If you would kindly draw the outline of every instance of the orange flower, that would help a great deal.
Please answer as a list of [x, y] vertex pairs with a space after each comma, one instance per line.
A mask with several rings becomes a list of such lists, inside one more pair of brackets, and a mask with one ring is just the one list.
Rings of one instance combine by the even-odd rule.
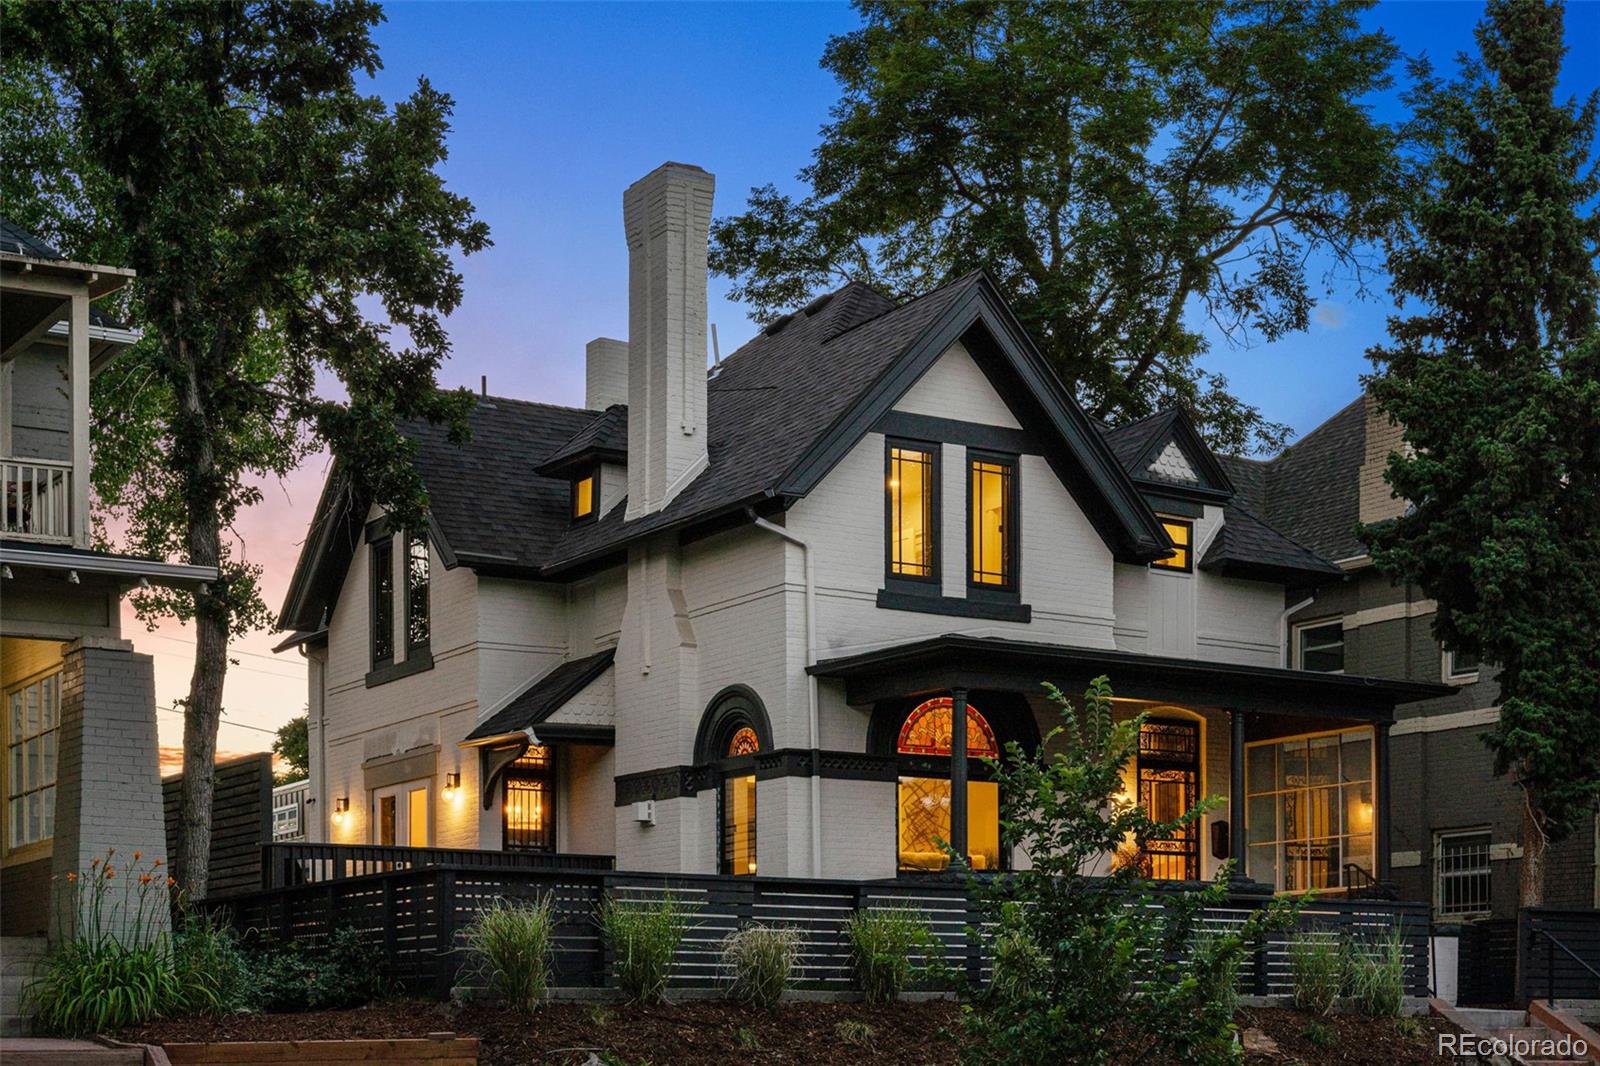
[[76, 882], [78, 877], [77, 872], [68, 872], [66, 876], [69, 882]]
[[97, 868], [100, 864], [101, 860], [98, 858], [92, 859], [91, 868]]
[[139, 879], [139, 883], [142, 885], [148, 885], [152, 880], [152, 876], [149, 874], [142, 874]]
[[167, 882], [167, 888], [175, 887], [177, 883], [175, 879], [176, 878], [168, 877]]
[[133, 860], [136, 862], [140, 860], [142, 853], [140, 850], [135, 850], [133, 853]]
[[115, 869], [107, 864], [104, 873], [106, 879], [114, 879], [116, 874]]
[[153, 868], [157, 868], [163, 865], [163, 858], [158, 857], [153, 860]]

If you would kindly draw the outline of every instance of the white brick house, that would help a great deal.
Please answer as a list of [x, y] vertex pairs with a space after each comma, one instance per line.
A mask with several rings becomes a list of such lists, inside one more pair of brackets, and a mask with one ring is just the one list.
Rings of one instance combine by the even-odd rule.
[[775, 323], [706, 372], [706, 243], [714, 180], [699, 168], [666, 163], [630, 188], [623, 201], [630, 256], [628, 339], [590, 342], [583, 410], [486, 396], [471, 414], [473, 440], [458, 447], [438, 427], [409, 426], [432, 507], [429, 530], [399, 531], [335, 469], [322, 495], [281, 618], [310, 667], [313, 841], [613, 855], [618, 869], [834, 877], [890, 877], [942, 867], [936, 839], [949, 839], [982, 869], [1026, 861], [997, 848], [997, 789], [966, 753], [1011, 739], [1034, 745], [1050, 725], [1039, 682], [1073, 688], [1107, 673], [1127, 712], [1154, 716], [1127, 788], [1165, 813], [1204, 794], [1230, 799], [1190, 835], [1140, 857], [1158, 877], [1207, 878], [1230, 854], [1249, 861], [1249, 875], [1285, 889], [1358, 887], [1386, 875], [1387, 728], [1397, 702], [1433, 694], [1432, 687], [1286, 669], [1286, 608], [1341, 571], [1237, 504], [1227, 475], [1178, 411], [1112, 429], [1087, 419], [981, 273], [902, 304], [852, 283]]

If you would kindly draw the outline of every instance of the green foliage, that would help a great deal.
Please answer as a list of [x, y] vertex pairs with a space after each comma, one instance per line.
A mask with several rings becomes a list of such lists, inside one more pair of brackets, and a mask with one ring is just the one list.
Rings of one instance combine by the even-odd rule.
[[271, 748], [272, 752], [283, 760], [291, 768], [286, 772], [276, 776], [276, 784], [281, 785], [307, 779], [309, 775], [308, 715], [302, 714], [291, 719], [278, 729]]
[[1349, 951], [1347, 988], [1356, 1008], [1362, 1013], [1372, 1017], [1396, 1018], [1400, 1015], [1406, 990], [1406, 955], [1404, 942], [1398, 930], [1391, 930], [1388, 934], [1369, 943], [1354, 943]]
[[792, 928], [752, 925], [726, 936], [722, 949], [722, 963], [730, 978], [729, 995], [740, 1002], [769, 1009], [777, 1005], [791, 977], [802, 940], [800, 932]]
[[1329, 1016], [1335, 1011], [1346, 986], [1349, 953], [1347, 945], [1336, 935], [1327, 931], [1309, 930], [1297, 933], [1291, 940], [1289, 951], [1291, 976], [1293, 981], [1293, 1002], [1296, 1007], [1321, 1017]]
[[462, 299], [462, 278], [451, 256], [487, 246], [487, 228], [438, 175], [453, 103], [425, 80], [393, 107], [358, 88], [381, 66], [371, 32], [382, 16], [377, 3], [301, 4], [283, 0], [168, 5], [150, 2], [37, 4], [3, 0], [5, 46], [0, 101], [18, 108], [0, 122], [0, 183], [9, 216], [56, 241], [72, 258], [130, 266], [138, 273], [119, 310], [144, 329], [144, 339], [94, 381], [94, 483], [101, 540], [116, 529], [122, 550], [220, 567], [222, 576], [192, 592], [155, 588], [132, 597], [147, 622], [167, 613], [194, 620], [198, 660], [187, 700], [183, 808], [188, 843], [178, 877], [191, 898], [203, 895], [210, 818], [199, 783], [211, 772], [229, 638], [273, 621], [260, 595], [260, 569], [230, 531], [239, 512], [261, 500], [262, 486], [326, 445], [349, 492], [388, 505], [398, 526], [421, 527], [427, 501], [398, 420], [447, 423], [463, 435], [470, 395], [438, 391], [435, 372], [449, 351], [442, 320]]
[[1509, 773], [1524, 793], [1523, 904], [1540, 901], [1544, 847], [1571, 831], [1600, 795], [1600, 575], [1600, 340], [1596, 334], [1600, 213], [1594, 209], [1600, 186], [1593, 149], [1598, 96], [1559, 104], [1554, 97], [1564, 51], [1562, 6], [1537, 0], [1491, 0], [1477, 32], [1482, 58], [1466, 59], [1455, 81], [1442, 81], [1425, 61], [1414, 64], [1412, 135], [1417, 148], [1407, 229], [1389, 256], [1394, 292], [1411, 313], [1390, 319], [1391, 343], [1369, 352], [1379, 370], [1369, 383], [1377, 403], [1404, 428], [1407, 450], [1390, 456], [1386, 479], [1411, 508], [1392, 522], [1362, 528], [1376, 564], [1394, 579], [1412, 582], [1438, 604], [1434, 630], [1443, 644], [1497, 666], [1500, 712], [1489, 738], [1499, 773]]
[[1333, 1028], [1319, 1021], [1311, 1021], [1305, 1026], [1304, 1033], [1306, 1040], [1314, 1046], [1325, 1050], [1333, 1047], [1338, 1043], [1337, 1033]]
[[964, 1014], [968, 1061], [1033, 1066], [1042, 1061], [1102, 1062], [1114, 1055], [1132, 1062], [1153, 1056], [1207, 1063], [1233, 1062], [1237, 1052], [1232, 1018], [1237, 974], [1250, 947], [1266, 929], [1291, 923], [1299, 905], [1277, 900], [1254, 912], [1241, 929], [1206, 931], [1199, 922], [1204, 907], [1224, 901], [1228, 866], [1214, 885], [1196, 891], [1155, 891], [1132, 864], [1095, 877], [1106, 857], [1131, 842], [1136, 847], [1196, 822], [1213, 800], [1169, 822], [1158, 822], [1122, 797], [1124, 770], [1134, 755], [1142, 717], [1116, 721], [1107, 679], [1093, 681], [1079, 710], [1051, 685], [1045, 689], [1060, 708], [1060, 721], [1033, 755], [1009, 742], [1001, 759], [987, 760], [1000, 787], [1002, 847], [1024, 849], [1032, 864], [1001, 879], [972, 879], [970, 889], [995, 928], [996, 987]]
[[868, 1049], [872, 1047], [876, 1034], [875, 1027], [863, 1021], [848, 1019], [836, 1023], [834, 1031], [836, 1036], [842, 1043], [855, 1047]]
[[554, 944], [554, 901], [551, 895], [533, 904], [497, 899], [475, 917], [465, 931], [466, 947], [470, 957], [469, 971], [475, 973], [513, 1009], [530, 1012], [538, 1007], [547, 994]]
[[668, 893], [655, 902], [609, 898], [601, 906], [599, 917], [602, 934], [612, 954], [613, 972], [623, 993], [640, 1004], [655, 1004], [664, 1002], [674, 956], [688, 926], [689, 908]]
[[181, 916], [174, 938], [174, 962], [179, 985], [185, 995], [180, 1010], [188, 1014], [220, 1014], [251, 1010], [257, 1002], [255, 979], [249, 956], [240, 943], [238, 935], [222, 915], [188, 912]]
[[940, 948], [921, 913], [901, 908], [886, 908], [874, 910], [858, 910], [847, 920], [845, 930], [850, 947], [850, 962], [855, 981], [867, 1002], [877, 1004], [894, 1002], [908, 986], [919, 969], [917, 959], [937, 958]]
[[252, 970], [257, 991], [257, 1006], [264, 1011], [287, 1012], [364, 1006], [381, 998], [387, 993], [382, 952], [355, 929], [336, 930], [325, 948], [310, 951], [297, 942], [260, 951], [252, 958]]
[[864, 27], [829, 40], [821, 64], [839, 81], [840, 97], [802, 181], [810, 191], [797, 201], [769, 185], [752, 190], [746, 212], [715, 223], [712, 268], [734, 280], [732, 294], [765, 320], [848, 278], [868, 281], [899, 295], [914, 295], [980, 267], [993, 276], [1029, 332], [1097, 417], [1133, 418], [1175, 401], [1191, 409], [1212, 444], [1230, 450], [1281, 444], [1287, 431], [1230, 393], [1225, 378], [1199, 369], [1206, 318], [1232, 340], [1254, 333], [1269, 340], [1306, 329], [1314, 302], [1307, 258], [1331, 259], [1365, 290], [1367, 244], [1389, 231], [1397, 172], [1391, 131], [1374, 122], [1362, 100], [1387, 85], [1396, 51], [1387, 36], [1359, 26], [1366, 3], [1227, 0], [1201, 4], [1052, 3], [961, 4], [858, 0]]
[[749, 1052], [758, 1051], [762, 1048], [757, 1033], [749, 1027], [740, 1027], [735, 1034], [735, 1041], [740, 1050]]

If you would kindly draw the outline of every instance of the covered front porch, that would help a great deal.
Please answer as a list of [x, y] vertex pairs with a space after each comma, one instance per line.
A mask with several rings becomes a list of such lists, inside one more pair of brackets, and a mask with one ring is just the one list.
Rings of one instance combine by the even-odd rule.
[[846, 703], [869, 715], [866, 752], [894, 768], [897, 867], [902, 876], [944, 869], [943, 840], [979, 870], [1023, 867], [1026, 854], [1004, 853], [999, 841], [999, 791], [981, 757], [995, 755], [1010, 740], [1034, 751], [1056, 722], [1060, 710], [1046, 698], [1041, 682], [1050, 681], [1075, 700], [1095, 676], [1110, 678], [1118, 716], [1148, 715], [1123, 785], [1125, 797], [1167, 821], [1210, 796], [1223, 801], [1179, 836], [1107, 855], [1093, 874], [1132, 864], [1155, 880], [1208, 881], [1228, 859], [1234, 862], [1234, 878], [1284, 892], [1358, 893], [1387, 891], [1389, 875], [1389, 730], [1397, 704], [1440, 694], [1434, 685], [952, 635], [822, 662], [811, 669], [816, 677], [842, 684]]

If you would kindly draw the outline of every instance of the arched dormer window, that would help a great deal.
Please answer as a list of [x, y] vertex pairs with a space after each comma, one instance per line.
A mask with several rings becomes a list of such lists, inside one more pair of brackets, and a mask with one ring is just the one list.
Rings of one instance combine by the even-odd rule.
[[[900, 870], [935, 871], [946, 869], [949, 860], [941, 842], [951, 840], [951, 784], [947, 770], [943, 777], [901, 775], [898, 779], [898, 857]], [[968, 780], [967, 851], [969, 864], [976, 870], [997, 870], [1001, 865], [998, 785], [993, 781]], [[945, 696], [920, 703], [908, 714], [899, 731], [896, 748], [900, 756], [950, 757], [952, 749], [953, 725], [953, 701]], [[981, 711], [969, 704], [966, 715], [968, 758], [997, 757], [1000, 749], [993, 730]]]

